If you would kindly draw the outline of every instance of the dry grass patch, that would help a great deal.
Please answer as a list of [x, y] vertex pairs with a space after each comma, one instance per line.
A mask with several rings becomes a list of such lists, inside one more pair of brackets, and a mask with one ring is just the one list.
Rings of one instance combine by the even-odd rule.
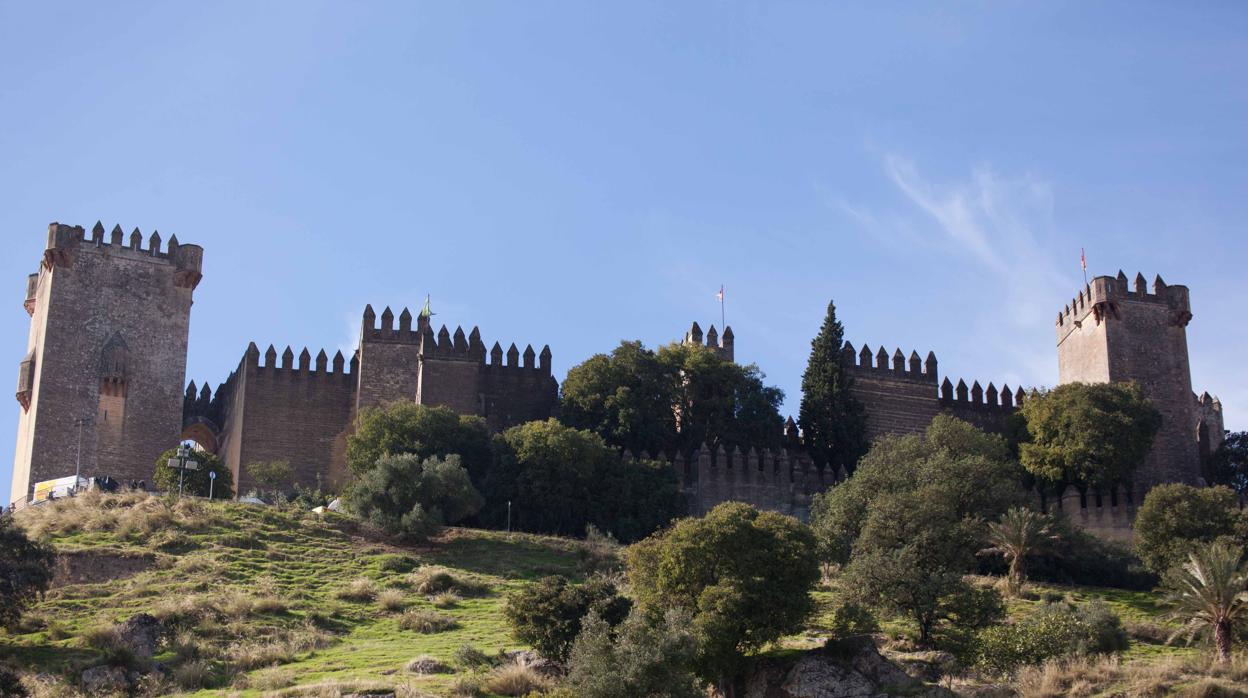
[[443, 591], [429, 597], [429, 600], [436, 608], [445, 609], [456, 607], [462, 601], [462, 597], [457, 593], [453, 591]]
[[340, 589], [335, 592], [335, 597], [339, 599], [358, 602], [365, 602], [372, 601], [377, 596], [377, 589], [375, 583], [370, 579], [366, 577], [360, 577], [353, 580], [345, 587]]
[[453, 618], [444, 614], [424, 609], [413, 609], [405, 612], [400, 616], [398, 624], [401, 629], [414, 631], [424, 634], [430, 634], [447, 631], [458, 627], [458, 622]]
[[401, 590], [395, 589], [387, 589], [380, 592], [377, 597], [377, 601], [380, 608], [385, 612], [391, 613], [401, 611], [407, 606], [407, 602], [405, 594]]
[[1248, 696], [1239, 686], [1248, 685], [1248, 655], [1238, 654], [1228, 664], [1220, 664], [1207, 657], [1171, 657], [1152, 662], [1138, 661], [1125, 664], [1113, 657], [1067, 659], [1050, 661], [1041, 666], [1024, 668], [1017, 673], [1015, 688], [1021, 698], [1060, 698], [1066, 696], [1085, 697], [1108, 693], [1129, 698], [1148, 698], [1165, 695], [1216, 696]]
[[226, 650], [226, 658], [233, 668], [243, 671], [289, 663], [295, 660], [299, 654], [326, 647], [335, 642], [335, 637], [319, 629], [309, 623], [283, 637], [263, 641], [237, 642]]
[[483, 682], [483, 687], [491, 693], [506, 696], [524, 696], [530, 693], [544, 691], [551, 687], [550, 681], [537, 672], [534, 668], [520, 662], [514, 662], [496, 668], [486, 675]]

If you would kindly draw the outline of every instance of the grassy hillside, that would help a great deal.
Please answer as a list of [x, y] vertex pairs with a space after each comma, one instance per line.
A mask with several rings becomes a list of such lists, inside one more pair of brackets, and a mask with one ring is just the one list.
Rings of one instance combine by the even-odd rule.
[[[104, 662], [127, 663], [107, 629], [139, 612], [151, 613], [175, 630], [154, 661], [170, 671], [146, 687], [150, 695], [332, 695], [368, 689], [395, 689], [402, 695], [464, 695], [464, 682], [490, 687], [481, 656], [522, 649], [510, 636], [500, 610], [506, 593], [540, 576], [559, 573], [578, 578], [603, 559], [603, 549], [568, 539], [452, 528], [422, 547], [403, 547], [361, 532], [349, 518], [280, 508], [130, 495], [89, 495], [20, 513], [19, 520], [33, 534], [51, 539], [60, 554], [57, 585], [0, 644], [0, 661], [24, 670], [74, 680], [84, 668]], [[1200, 650], [1164, 644], [1170, 628], [1161, 621], [1157, 594], [1108, 589], [1033, 585], [1024, 598], [1009, 600], [1010, 617], [1021, 618], [1046, 601], [1103, 599], [1123, 621], [1133, 641], [1123, 657], [1024, 671], [1010, 687], [1028, 696], [1245, 695], [1232, 687], [1248, 681], [1248, 660], [1241, 656], [1233, 667], [1212, 669]], [[768, 651], [775, 656], [818, 645], [828, 636], [837, 595], [825, 589], [814, 592], [820, 608], [805, 630]], [[914, 652], [904, 618], [883, 619], [885, 653], [901, 661], [927, 661], [931, 653]], [[973, 675], [943, 682], [970, 694], [1003, 695], [990, 679]], [[420, 673], [407, 666], [416, 657], [441, 666], [438, 673]], [[64, 683], [46, 679], [44, 695], [71, 695]]]
[[[356, 684], [446, 694], [458, 674], [419, 675], [403, 670], [408, 661], [425, 654], [453, 666], [456, 651], [467, 644], [489, 653], [515, 648], [499, 611], [506, 592], [545, 573], [579, 576], [586, 546], [563, 539], [452, 528], [425, 546], [406, 549], [360, 535], [348, 518], [268, 507], [183, 500], [179, 503], [141, 495], [88, 496], [25, 512], [19, 517], [32, 534], [48, 535], [71, 565], [75, 583], [57, 584], [0, 651], [13, 666], [68, 676], [104, 658], [110, 650], [99, 629], [145, 611], [182, 630], [157, 661], [179, 667], [170, 681], [188, 689], [200, 686], [251, 695], [309, 685]], [[449, 620], [453, 627], [433, 634], [409, 628], [433, 612]], [[452, 577], [450, 593], [435, 597], [438, 578], [438, 567]]]

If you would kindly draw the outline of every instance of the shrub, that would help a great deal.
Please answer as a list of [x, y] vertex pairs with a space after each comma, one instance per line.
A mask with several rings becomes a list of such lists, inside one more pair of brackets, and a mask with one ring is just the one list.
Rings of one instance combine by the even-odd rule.
[[455, 698], [477, 698], [483, 695], [482, 684], [481, 678], [476, 676], [458, 677], [451, 685], [451, 695]]
[[532, 646], [545, 658], [561, 663], [566, 661], [573, 642], [581, 630], [581, 619], [594, 610], [610, 626], [616, 625], [627, 616], [631, 603], [628, 599], [619, 595], [613, 584], [597, 578], [583, 585], [572, 585], [566, 577], [549, 575], [507, 597], [503, 612], [516, 639]]
[[431, 634], [445, 631], [458, 627], [458, 623], [451, 616], [423, 609], [413, 609], [405, 612], [399, 617], [399, 627], [404, 630], [412, 630], [424, 634]]
[[504, 696], [524, 696], [535, 691], [542, 691], [550, 686], [550, 682], [532, 667], [520, 662], [515, 662], [494, 668], [484, 679], [483, 687], [492, 693]]
[[246, 473], [257, 483], [264, 487], [270, 492], [280, 492], [291, 484], [293, 477], [293, 470], [289, 462], [284, 460], [276, 460], [274, 461], [253, 461], [245, 466]]
[[458, 605], [462, 598], [460, 595], [453, 591], [443, 591], [429, 597], [429, 601], [437, 608], [442, 609], [452, 608]]
[[451, 673], [453, 670], [446, 664], [440, 660], [434, 657], [426, 655], [422, 655], [407, 662], [404, 667], [407, 672], [425, 675], [430, 674]]
[[18, 676], [6, 667], [0, 665], [0, 696], [16, 698], [23, 698], [30, 695]]
[[431, 566], [422, 566], [408, 576], [408, 580], [413, 589], [420, 594], [430, 595], [455, 589], [459, 581], [450, 571], [443, 567]]
[[50, 548], [30, 539], [24, 530], [18, 527], [11, 515], [0, 513], [0, 627], [10, 626], [20, 618], [22, 612], [46, 590], [52, 578], [51, 566], [55, 552]]
[[414, 454], [382, 456], [372, 468], [360, 474], [344, 499], [347, 509], [365, 521], [387, 532], [415, 540], [424, 540], [438, 531], [442, 525], [459, 521], [476, 513], [484, 503], [457, 455], [422, 459]]
[[335, 593], [336, 598], [352, 601], [361, 602], [373, 601], [377, 594], [376, 586], [371, 579], [364, 577], [360, 577], [353, 580], [347, 587], [339, 589]]
[[593, 611], [583, 622], [584, 629], [576, 641], [571, 652], [567, 682], [572, 694], [582, 698], [631, 698], [635, 696], [663, 696], [667, 698], [698, 698], [705, 695], [694, 673], [699, 643], [694, 633], [690, 615], [682, 610], [670, 610], [657, 622], [652, 622], [637, 609], [615, 631]]
[[833, 639], [842, 639], [858, 635], [872, 634], [879, 630], [878, 622], [871, 610], [864, 606], [851, 601], [840, 604], [834, 611], [830, 631]]
[[403, 610], [407, 604], [406, 597], [401, 590], [393, 589], [388, 589], [380, 592], [377, 597], [378, 604], [383, 611], [390, 612], [395, 612]]
[[193, 690], [210, 687], [216, 682], [216, 676], [211, 663], [200, 658], [182, 663], [173, 670], [172, 679], [177, 686], [185, 690]]
[[466, 670], [474, 670], [492, 666], [494, 660], [486, 653], [469, 644], [464, 644], [452, 653], [452, 661], [458, 666]]
[[81, 636], [83, 643], [87, 646], [101, 652], [103, 661], [112, 666], [132, 668], [138, 665], [139, 661], [130, 645], [124, 641], [116, 627], [112, 626], [98, 626], [87, 629]]
[[627, 554], [629, 578], [639, 605], [654, 618], [674, 608], [689, 612], [702, 642], [700, 668], [705, 678], [735, 674], [745, 654], [800, 628], [814, 606], [810, 593], [820, 577], [814, 537], [809, 528], [791, 517], [774, 512], [762, 512], [744, 503], [729, 502], [717, 506], [700, 519], [682, 519], [666, 531], [629, 547]]
[[380, 556], [378, 565], [380, 570], [384, 572], [406, 573], [416, 568], [418, 562], [411, 557], [406, 555], [392, 554], [388, 554]]
[[1238, 511], [1236, 492], [1227, 487], [1198, 488], [1183, 484], [1173, 483], [1156, 486], [1149, 491], [1138, 511], [1134, 526], [1134, 548], [1149, 570], [1160, 575], [1185, 560], [1194, 543], [1209, 543], [1221, 537], [1229, 537], [1234, 534]]
[[1075, 655], [1100, 654], [1118, 652], [1126, 648], [1128, 640], [1119, 620], [1103, 602], [1096, 601], [1079, 607], [1067, 603], [1049, 604], [1017, 623], [989, 628], [980, 634], [979, 665], [992, 672], [1006, 674], [1021, 666], [1039, 664], [1047, 660]]
[[1075, 525], [1065, 515], [1056, 518], [1056, 527], [1059, 539], [1053, 549], [1036, 557], [1031, 564], [1030, 576], [1033, 580], [1053, 583], [1108, 587], [1142, 591], [1152, 590], [1158, 583], [1160, 578], [1148, 570], [1127, 545], [1118, 542], [1099, 539]]

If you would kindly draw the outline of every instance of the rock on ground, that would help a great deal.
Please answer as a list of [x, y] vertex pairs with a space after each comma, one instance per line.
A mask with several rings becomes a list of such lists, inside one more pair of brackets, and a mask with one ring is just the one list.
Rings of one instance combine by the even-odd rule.
[[759, 664], [743, 682], [744, 689], [737, 694], [745, 698], [884, 698], [900, 694], [925, 698], [952, 698], [953, 694], [945, 689], [924, 684], [881, 655], [870, 638], [862, 637], [831, 643], [822, 648], [804, 653], [797, 661], [766, 660]]
[[121, 642], [128, 646], [137, 658], [150, 659], [155, 653], [162, 634], [162, 627], [160, 621], [151, 615], [144, 613], [135, 615], [116, 627], [116, 631]]
[[96, 666], [82, 672], [80, 681], [85, 694], [110, 694], [128, 691], [132, 685], [125, 669], [111, 666]]

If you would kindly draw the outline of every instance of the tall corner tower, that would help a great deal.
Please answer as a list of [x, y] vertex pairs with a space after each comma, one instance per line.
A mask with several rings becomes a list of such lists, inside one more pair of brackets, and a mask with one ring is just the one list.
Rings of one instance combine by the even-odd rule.
[[107, 235], [99, 222], [89, 234], [81, 227], [51, 223], [40, 269], [28, 278], [25, 305], [31, 321], [27, 352], [20, 365], [16, 398], [21, 405], [10, 501], [26, 498], [37, 481], [74, 475], [81, 438], [81, 475], [108, 475], [118, 479], [151, 480], [158, 455], [177, 443], [182, 427], [182, 407], [192, 293], [202, 277], [202, 247], [177, 243], [176, 235], [162, 251], [160, 234], [154, 231], [145, 243], [137, 228], [127, 238], [118, 225]]
[[1132, 285], [1120, 270], [1117, 277], [1097, 276], [1058, 315], [1056, 326], [1060, 383], [1137, 382], [1162, 416], [1162, 423], [1151, 452], [1138, 471], [1139, 484], [1146, 486], [1167, 482], [1198, 483], [1202, 473], [1197, 435], [1194, 430], [1198, 420], [1197, 403], [1192, 394], [1186, 327], [1192, 317], [1188, 287], [1180, 285], [1168, 285], [1157, 275], [1150, 294], [1144, 277], [1138, 273]]

